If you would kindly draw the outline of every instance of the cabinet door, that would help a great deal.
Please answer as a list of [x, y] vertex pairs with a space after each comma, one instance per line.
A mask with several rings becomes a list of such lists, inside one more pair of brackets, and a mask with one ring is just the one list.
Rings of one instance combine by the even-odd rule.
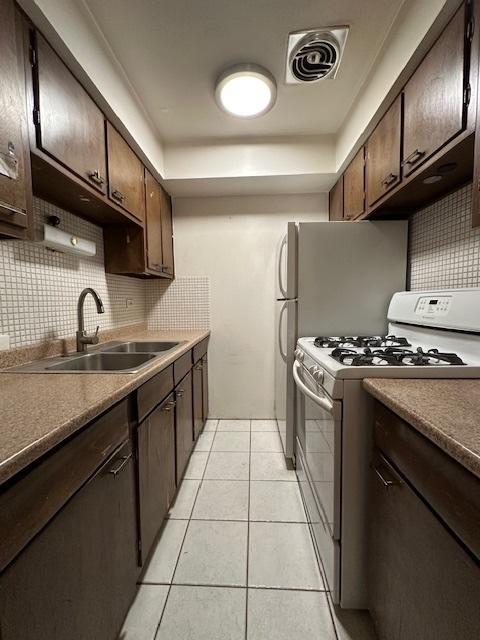
[[[3, 222], [16, 226], [27, 227], [27, 210], [31, 188], [27, 167], [28, 155], [26, 128], [26, 113], [24, 75], [22, 71], [22, 51], [20, 34], [16, 27], [16, 12], [14, 2], [10, 0], [1, 0], [0, 7], [0, 154], [0, 233], [7, 230], [1, 226]], [[15, 236], [14, 230], [11, 235]]]
[[114, 128], [111, 124], [107, 122], [108, 162], [109, 194], [110, 199], [136, 217], [143, 221], [145, 217], [145, 196], [144, 169], [143, 165], [124, 139]]
[[193, 404], [192, 381], [192, 370], [181, 380], [175, 390], [176, 406], [176, 476], [178, 484], [183, 476], [185, 469], [193, 447]]
[[401, 141], [401, 96], [399, 96], [391, 106], [379, 123], [368, 140], [366, 148], [366, 162], [367, 190], [368, 205], [371, 206], [400, 182]]
[[205, 355], [202, 360], [202, 378], [203, 400], [203, 425], [206, 421], [208, 419], [209, 407], [208, 378], [208, 359]]
[[135, 476], [130, 444], [110, 459], [37, 536], [3, 573], [0, 578], [1, 597], [0, 602], [1, 640], [61, 639], [78, 640], [94, 639], [115, 640], [135, 593], [137, 576], [136, 543]]
[[403, 167], [405, 176], [409, 174], [424, 161], [462, 131], [464, 127], [464, 93], [465, 81], [464, 76], [465, 6], [462, 6], [458, 11], [408, 82], [404, 90], [404, 124]]
[[365, 212], [365, 173], [364, 146], [356, 155], [344, 173], [344, 219], [353, 219]]
[[38, 91], [36, 102], [37, 115], [36, 120], [37, 144], [45, 152], [102, 193], [106, 193], [106, 165], [105, 120], [103, 114], [80, 84], [41, 35], [37, 34], [36, 64]]
[[480, 625], [480, 567], [449, 531], [386, 460], [375, 455], [370, 481], [369, 589], [370, 610], [380, 640], [401, 640], [417, 638], [424, 640], [451, 640], [455, 638], [477, 638]]
[[339, 221], [343, 220], [344, 201], [343, 186], [343, 174], [334, 186], [329, 193], [329, 221]]
[[201, 433], [203, 428], [203, 370], [203, 365], [201, 360], [195, 364], [193, 368], [193, 410], [194, 432], [194, 439], [196, 440]]
[[146, 559], [153, 543], [175, 494], [175, 443], [174, 408], [173, 394], [169, 395], [163, 403], [150, 414], [138, 427], [138, 453], [140, 513], [141, 547], [142, 562]]
[[162, 234], [162, 194], [160, 185], [146, 169], [145, 172], [146, 198], [146, 238], [147, 268], [155, 271], [162, 272], [163, 267]]
[[172, 210], [170, 197], [162, 188], [162, 210], [161, 214], [162, 228], [162, 234], [163, 272], [173, 278], [174, 276], [174, 261], [173, 238]]

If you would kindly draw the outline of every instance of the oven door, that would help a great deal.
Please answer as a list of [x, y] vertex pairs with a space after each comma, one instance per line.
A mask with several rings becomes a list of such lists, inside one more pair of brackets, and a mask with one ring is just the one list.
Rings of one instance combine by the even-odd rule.
[[341, 447], [342, 405], [341, 401], [333, 400], [300, 362], [296, 360], [293, 367], [293, 375], [297, 389], [297, 473], [317, 549], [328, 585], [334, 601], [338, 604], [340, 588], [340, 545], [341, 491]]

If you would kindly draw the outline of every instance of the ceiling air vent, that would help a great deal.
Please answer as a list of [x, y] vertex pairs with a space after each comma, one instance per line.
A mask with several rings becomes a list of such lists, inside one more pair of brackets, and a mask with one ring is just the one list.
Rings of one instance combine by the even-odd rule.
[[340, 27], [324, 28], [293, 33], [289, 33], [288, 44], [286, 74], [286, 84], [313, 83], [325, 78], [334, 79], [337, 73], [348, 33], [348, 26]]

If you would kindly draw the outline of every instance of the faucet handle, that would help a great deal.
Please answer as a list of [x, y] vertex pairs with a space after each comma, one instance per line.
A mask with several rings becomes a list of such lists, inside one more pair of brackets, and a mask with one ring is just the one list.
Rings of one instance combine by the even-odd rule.
[[97, 337], [98, 337], [99, 327], [99, 325], [97, 325], [94, 336]]

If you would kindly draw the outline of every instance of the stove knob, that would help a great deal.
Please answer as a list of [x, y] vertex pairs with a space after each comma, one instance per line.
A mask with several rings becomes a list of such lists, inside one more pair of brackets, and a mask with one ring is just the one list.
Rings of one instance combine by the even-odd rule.
[[318, 367], [315, 367], [314, 370], [313, 374], [312, 374], [314, 379], [319, 383], [323, 382], [324, 374], [323, 370]]
[[296, 349], [294, 354], [296, 358], [299, 362], [303, 362], [304, 360], [304, 354], [300, 349]]

